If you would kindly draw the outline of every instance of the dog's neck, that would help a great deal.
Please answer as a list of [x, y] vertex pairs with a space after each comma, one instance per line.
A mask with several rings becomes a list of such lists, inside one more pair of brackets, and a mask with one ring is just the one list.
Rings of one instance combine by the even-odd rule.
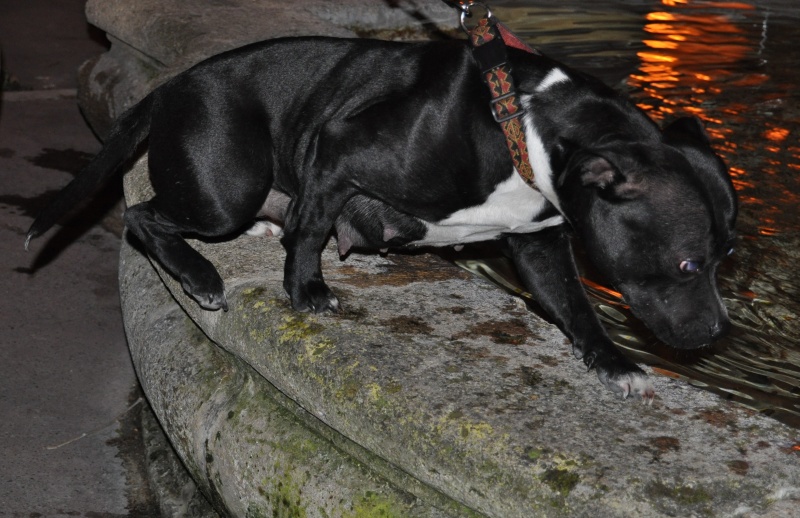
[[540, 133], [536, 128], [530, 105], [530, 95], [522, 95], [522, 101], [525, 112], [523, 119], [523, 125], [525, 132], [529, 160], [533, 171], [536, 186], [541, 193], [560, 213], [564, 215], [560, 199], [556, 191], [554, 174], [549, 154], [546, 150], [551, 147], [545, 143]]

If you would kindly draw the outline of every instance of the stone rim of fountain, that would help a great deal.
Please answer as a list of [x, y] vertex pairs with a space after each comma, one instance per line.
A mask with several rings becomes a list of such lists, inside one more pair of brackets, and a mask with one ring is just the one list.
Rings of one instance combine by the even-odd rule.
[[[608, 515], [731, 512], [743, 506], [766, 515], [777, 511], [800, 491], [786, 480], [800, 480], [796, 457], [783, 450], [793, 439], [793, 430], [674, 381], [657, 378], [660, 399], [652, 409], [614, 400], [571, 356], [558, 330], [531, 314], [512, 297], [438, 259], [424, 256], [352, 256], [342, 263], [330, 247], [325, 254], [325, 272], [333, 288], [338, 290], [348, 310], [340, 316], [299, 315], [291, 311], [281, 289], [282, 251], [278, 242], [243, 236], [226, 244], [194, 243], [219, 268], [227, 284], [231, 312], [206, 313], [184, 294], [179, 285], [126, 241], [121, 260], [120, 279], [127, 332], [136, 369], [152, 407], [188, 471], [218, 511], [235, 516], [262, 516], [279, 510], [354, 517], [360, 512], [385, 512], [389, 516], [527, 516], [536, 512], [557, 515]], [[186, 21], [178, 2], [141, 1], [134, 5], [93, 0], [86, 6], [91, 21], [110, 33], [111, 51], [85, 68], [84, 100], [113, 115], [170, 75], [205, 56], [249, 41], [242, 33], [220, 31], [216, 23], [225, 9], [236, 9], [236, 20], [253, 20], [268, 13], [272, 35], [313, 33], [352, 36], [352, 27], [384, 28], [371, 22], [352, 23], [354, 14], [386, 21], [384, 2], [352, 0], [349, 10], [320, 1], [305, 2], [302, 17], [272, 1], [245, 6], [211, 1]], [[145, 162], [139, 161], [126, 179], [126, 200], [132, 204], [150, 196]], [[299, 426], [270, 428], [264, 417]], [[776, 455], [788, 462], [773, 467]], [[714, 452], [707, 452], [709, 439], [715, 442]]]

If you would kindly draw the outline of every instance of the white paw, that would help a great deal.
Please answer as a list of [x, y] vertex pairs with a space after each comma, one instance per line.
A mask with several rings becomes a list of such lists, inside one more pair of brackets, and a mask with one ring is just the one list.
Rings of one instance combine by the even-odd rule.
[[636, 373], [624, 374], [612, 381], [620, 390], [623, 399], [627, 399], [630, 395], [641, 399], [646, 404], [651, 405], [655, 395], [655, 390], [649, 379], [646, 375]]
[[250, 236], [254, 236], [258, 237], [262, 236], [271, 237], [278, 237], [282, 235], [283, 229], [281, 226], [266, 220], [257, 220], [245, 233]]
[[621, 374], [612, 375], [602, 369], [598, 369], [598, 376], [601, 382], [610, 390], [615, 394], [620, 395], [624, 400], [631, 396], [641, 399], [646, 404], [651, 405], [655, 395], [655, 391], [647, 375], [642, 372], [628, 372]]

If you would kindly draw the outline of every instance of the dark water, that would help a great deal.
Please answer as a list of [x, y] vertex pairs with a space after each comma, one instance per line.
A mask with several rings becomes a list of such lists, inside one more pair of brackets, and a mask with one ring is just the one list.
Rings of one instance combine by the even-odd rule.
[[[547, 54], [604, 79], [607, 83], [629, 93], [655, 121], [668, 121], [681, 115], [695, 114], [704, 121], [717, 150], [727, 162], [740, 200], [737, 249], [719, 273], [722, 291], [735, 325], [731, 334], [706, 353], [678, 353], [665, 347], [636, 322], [617, 293], [586, 279], [596, 307], [616, 342], [638, 361], [653, 366], [657, 373], [687, 380], [691, 384], [711, 390], [800, 428], [800, 309], [800, 213], [800, 15], [800, 6], [788, 1], [758, 2], [666, 0], [646, 2], [552, 2], [550, 7], [530, 7], [530, 2], [490, 1], [494, 13], [524, 39]], [[463, 265], [504, 284], [514, 280], [506, 262], [501, 259]]]

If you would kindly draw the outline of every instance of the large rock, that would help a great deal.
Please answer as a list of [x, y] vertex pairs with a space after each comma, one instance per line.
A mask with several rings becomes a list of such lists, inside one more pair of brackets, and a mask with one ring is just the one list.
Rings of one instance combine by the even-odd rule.
[[[205, 312], [157, 265], [162, 285], [135, 248], [125, 249], [121, 270], [125, 317], [135, 364], [151, 404], [191, 473], [219, 508], [236, 516], [270, 515], [288, 504], [313, 516], [349, 516], [364, 505], [381, 505], [401, 516], [467, 515], [473, 512], [493, 517], [725, 515], [747, 511], [748, 516], [789, 516], [799, 492], [800, 463], [792, 448], [795, 430], [668, 378], [655, 379], [659, 396], [652, 407], [613, 398], [570, 352], [559, 330], [532, 315], [511, 296], [431, 255], [353, 256], [342, 262], [331, 245], [324, 253], [324, 273], [346, 308], [342, 314], [317, 316], [292, 312], [281, 286], [284, 253], [277, 239], [243, 236], [229, 243], [192, 243], [217, 266], [226, 282], [230, 312]], [[150, 197], [145, 164], [142, 160], [126, 178], [127, 199], [133, 203]], [[168, 298], [165, 285], [184, 312]]]

